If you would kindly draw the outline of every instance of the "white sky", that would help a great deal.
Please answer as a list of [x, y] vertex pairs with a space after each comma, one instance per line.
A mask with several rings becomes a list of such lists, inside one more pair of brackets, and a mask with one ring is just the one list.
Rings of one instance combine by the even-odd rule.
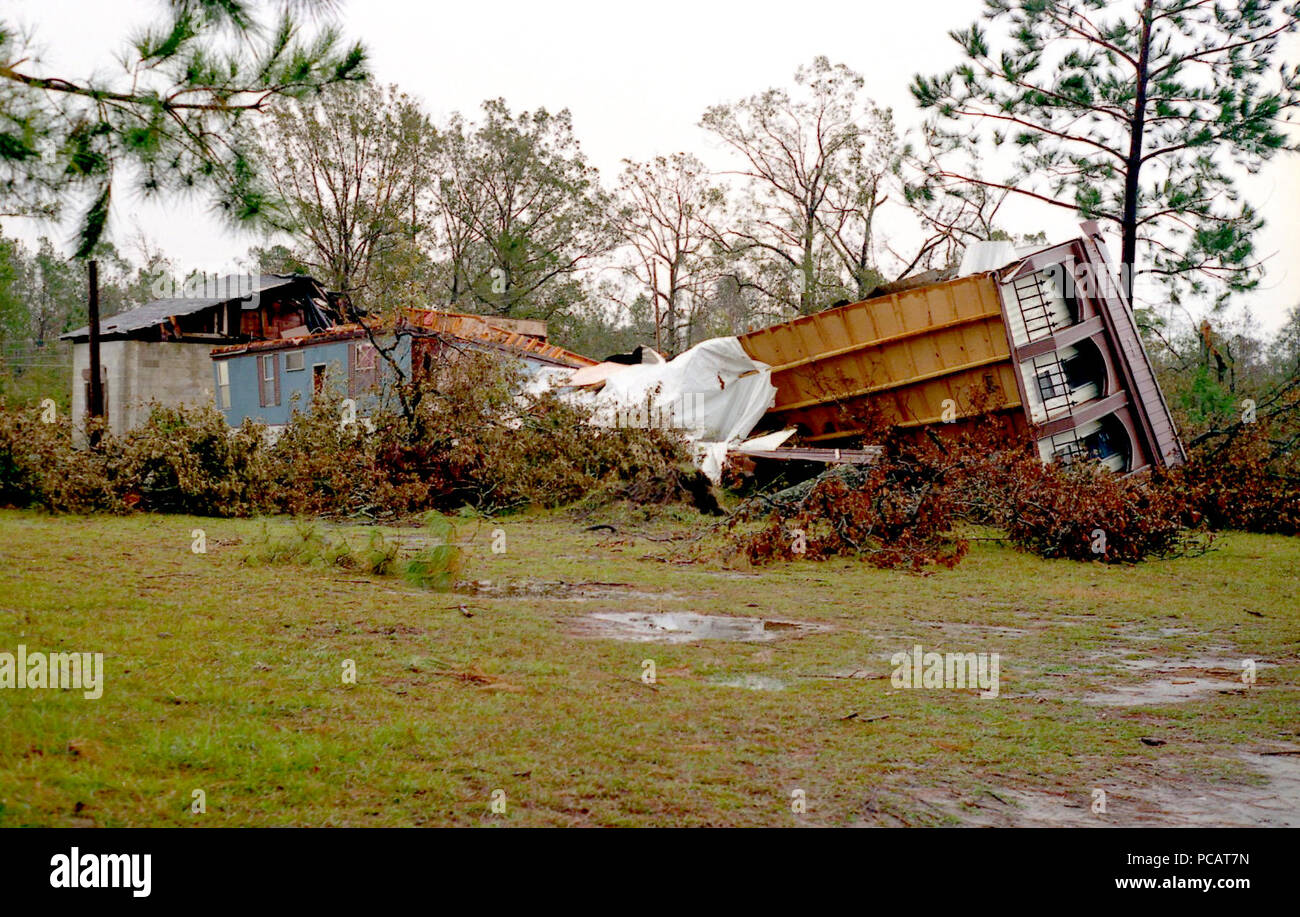
[[[958, 62], [959, 50], [946, 33], [976, 19], [983, 0], [914, 0], [910, 2], [659, 0], [650, 4], [621, 4], [598, 0], [510, 0], [460, 5], [392, 0], [349, 0], [340, 9], [345, 36], [366, 43], [374, 75], [421, 99], [437, 122], [454, 109], [472, 117], [483, 99], [502, 95], [513, 110], [569, 107], [585, 152], [610, 184], [623, 160], [691, 150], [716, 169], [728, 162], [709, 135], [695, 125], [707, 106], [791, 82], [795, 69], [821, 53], [864, 74], [867, 94], [879, 104], [893, 107], [900, 129], [920, 124], [907, 87], [914, 72], [937, 73]], [[158, 0], [4, 0], [4, 17], [33, 27], [45, 67], [62, 76], [84, 76], [97, 69], [108, 72], [126, 37], [158, 13]], [[1262, 289], [1245, 301], [1266, 329], [1278, 325], [1286, 309], [1300, 302], [1300, 156], [1274, 160], [1259, 176], [1246, 176], [1241, 188], [1271, 224], [1256, 242], [1270, 258]], [[139, 230], [171, 257], [179, 270], [228, 270], [258, 237], [230, 230], [207, 212], [203, 201], [144, 203], [119, 196], [110, 232], [121, 247]], [[1072, 237], [1077, 224], [1068, 210], [1027, 204], [1003, 208], [1003, 227], [1016, 232], [1046, 231], [1052, 240]], [[69, 238], [68, 229], [8, 220], [4, 229], [30, 239], [42, 231], [61, 241]], [[1300, 61], [1300, 42], [1293, 38], [1282, 55], [1290, 62]]]

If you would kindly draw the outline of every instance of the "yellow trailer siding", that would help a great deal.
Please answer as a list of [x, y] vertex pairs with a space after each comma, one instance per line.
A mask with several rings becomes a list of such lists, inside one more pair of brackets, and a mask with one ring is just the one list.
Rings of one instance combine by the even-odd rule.
[[973, 392], [991, 387], [994, 393], [989, 409], [1018, 411], [1021, 403], [996, 284], [991, 276], [979, 275], [847, 305], [739, 336], [748, 355], [772, 366], [777, 396], [769, 415], [777, 424], [798, 426], [807, 442], [852, 436], [867, 399], [891, 424], [912, 426], [938, 422], [948, 417], [967, 414]]

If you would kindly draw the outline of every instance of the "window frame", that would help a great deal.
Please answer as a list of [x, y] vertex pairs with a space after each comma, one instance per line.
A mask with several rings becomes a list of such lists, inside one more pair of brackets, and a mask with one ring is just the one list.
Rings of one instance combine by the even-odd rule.
[[279, 352], [257, 354], [257, 370], [260, 408], [277, 407], [281, 405], [281, 391], [279, 361]]
[[223, 410], [229, 410], [231, 406], [230, 381], [230, 369], [228, 360], [217, 361], [217, 378], [218, 406]]

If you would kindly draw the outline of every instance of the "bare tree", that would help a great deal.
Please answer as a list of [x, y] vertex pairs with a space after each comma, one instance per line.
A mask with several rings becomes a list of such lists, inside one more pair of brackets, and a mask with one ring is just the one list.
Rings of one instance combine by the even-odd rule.
[[711, 182], [705, 166], [693, 155], [679, 153], [644, 163], [628, 162], [620, 178], [617, 223], [621, 239], [632, 253], [629, 269], [651, 301], [654, 321], [656, 349], [671, 355], [691, 344], [694, 319], [711, 281], [717, 277], [717, 265], [710, 240], [725, 208], [725, 193]]
[[735, 173], [746, 180], [745, 220], [721, 236], [731, 251], [765, 261], [746, 281], [777, 303], [805, 314], [816, 311], [827, 294], [875, 284], [871, 278], [872, 216], [881, 199], [881, 182], [888, 169], [892, 136], [889, 113], [859, 98], [864, 79], [842, 64], [834, 65], [821, 56], [795, 74], [796, 92], [774, 88], [734, 103], [710, 107], [700, 122], [740, 156], [743, 164]]
[[849, 299], [862, 300], [883, 280], [876, 223], [878, 212], [889, 202], [898, 164], [898, 141], [891, 111], [871, 108], [868, 118], [860, 127], [859, 147], [829, 184], [826, 208], [817, 215], [822, 234], [842, 269], [844, 293]]
[[359, 86], [324, 94], [315, 99], [277, 108], [260, 143], [260, 155], [273, 198], [272, 223], [295, 243], [297, 257], [316, 272], [326, 284], [346, 294], [357, 305], [391, 304], [394, 291], [388, 283], [376, 289], [376, 273], [386, 269], [385, 260], [409, 260], [425, 229], [421, 221], [421, 199], [430, 193], [434, 180], [428, 166], [434, 159], [436, 133], [417, 104], [394, 87]]
[[[886, 241], [882, 246], [895, 261], [894, 280], [900, 280], [919, 272], [956, 267], [966, 247], [972, 242], [1013, 238], [998, 226], [998, 214], [1011, 192], [974, 180], [967, 182], [949, 182], [938, 176], [952, 173], [957, 152], [936, 150], [931, 136], [925, 135], [920, 148], [906, 143], [895, 165], [896, 178], [901, 189], [900, 202], [906, 207], [920, 231], [919, 240], [902, 252]], [[977, 163], [968, 158], [960, 169], [975, 177], [980, 174]]]

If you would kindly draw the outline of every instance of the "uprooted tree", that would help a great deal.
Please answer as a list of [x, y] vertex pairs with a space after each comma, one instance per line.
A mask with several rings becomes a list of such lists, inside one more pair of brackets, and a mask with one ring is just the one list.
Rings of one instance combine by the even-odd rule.
[[810, 481], [772, 496], [757, 495], [730, 517], [733, 546], [753, 564], [785, 559], [821, 560], [838, 556], [855, 557], [879, 567], [920, 569], [932, 563], [952, 568], [967, 554], [969, 539], [958, 523], [994, 526], [1013, 545], [1044, 557], [1128, 563], [1201, 551], [1209, 544], [1207, 537], [1183, 527], [1194, 507], [1184, 483], [1142, 476], [1119, 476], [1093, 462], [1043, 463], [1031, 439], [1004, 419], [985, 414], [966, 430], [949, 436], [894, 429], [882, 433], [880, 455], [869, 465], [835, 467]]

